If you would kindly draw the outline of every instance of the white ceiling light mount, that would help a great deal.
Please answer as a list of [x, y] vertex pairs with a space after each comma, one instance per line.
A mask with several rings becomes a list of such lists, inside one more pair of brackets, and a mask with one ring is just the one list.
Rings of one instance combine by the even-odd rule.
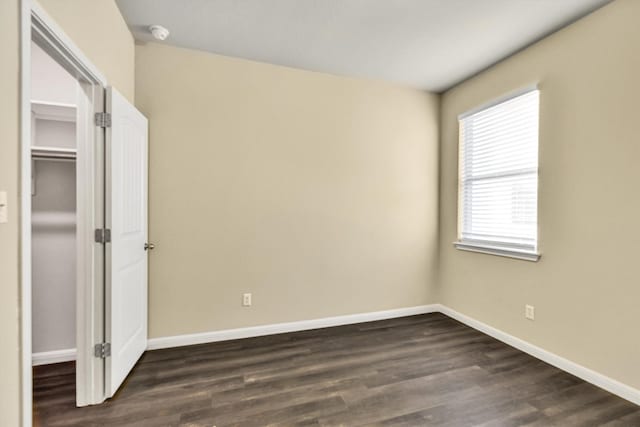
[[160, 25], [150, 25], [149, 30], [155, 39], [162, 41], [164, 41], [169, 35], [169, 30], [166, 28]]

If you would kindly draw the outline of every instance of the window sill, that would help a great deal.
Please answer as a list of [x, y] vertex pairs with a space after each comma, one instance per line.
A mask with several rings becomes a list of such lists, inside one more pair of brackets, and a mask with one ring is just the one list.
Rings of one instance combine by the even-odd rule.
[[512, 258], [517, 259], [534, 262], [537, 262], [541, 257], [540, 253], [497, 246], [485, 245], [476, 243], [462, 242], [458, 241], [453, 243], [456, 248], [460, 250], [468, 251]]

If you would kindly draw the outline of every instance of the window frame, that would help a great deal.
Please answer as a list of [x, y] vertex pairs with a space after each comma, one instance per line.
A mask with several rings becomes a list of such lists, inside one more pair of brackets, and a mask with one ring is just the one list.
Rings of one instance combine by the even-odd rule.
[[[464, 226], [465, 205], [463, 199], [464, 190], [463, 171], [463, 164], [462, 160], [464, 144], [461, 131], [462, 121], [466, 118], [500, 104], [534, 91], [538, 91], [541, 98], [541, 93], [537, 83], [519, 89], [468, 110], [458, 116], [458, 183], [457, 238], [453, 244], [456, 249], [466, 251], [493, 255], [536, 262], [541, 258], [540, 245], [539, 204], [540, 160], [538, 155], [538, 162], [536, 173], [537, 188], [536, 199], [536, 244], [533, 250], [523, 247], [519, 249], [517, 244], [503, 245], [497, 242], [466, 239], [462, 238]], [[540, 105], [538, 111], [538, 153], [540, 145]]]

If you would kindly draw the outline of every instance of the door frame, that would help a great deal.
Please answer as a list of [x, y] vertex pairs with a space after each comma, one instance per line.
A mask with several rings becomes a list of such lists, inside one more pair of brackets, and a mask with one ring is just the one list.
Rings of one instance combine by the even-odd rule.
[[21, 422], [24, 427], [32, 427], [32, 349], [31, 212], [31, 44], [33, 40], [79, 81], [77, 134], [79, 143], [76, 168], [77, 178], [77, 251], [76, 334], [77, 364], [76, 368], [77, 402], [80, 406], [99, 403], [105, 400], [104, 385], [104, 360], [93, 356], [93, 344], [102, 341], [104, 334], [104, 245], [94, 244], [93, 230], [104, 227], [104, 129], [95, 126], [93, 118], [95, 112], [104, 111], [104, 96], [107, 80], [58, 25], [35, 0], [21, 0], [20, 38], [20, 181], [20, 288]]

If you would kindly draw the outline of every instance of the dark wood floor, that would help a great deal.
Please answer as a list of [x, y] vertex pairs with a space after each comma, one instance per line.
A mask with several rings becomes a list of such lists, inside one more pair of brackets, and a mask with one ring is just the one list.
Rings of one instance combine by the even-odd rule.
[[440, 314], [429, 314], [341, 327], [164, 350], [147, 352], [115, 398], [103, 405], [79, 409], [74, 407], [74, 364], [68, 363], [35, 368], [34, 380], [35, 420], [42, 426], [299, 426], [347, 426], [370, 425], [393, 426], [640, 426], [640, 408], [531, 357]]

